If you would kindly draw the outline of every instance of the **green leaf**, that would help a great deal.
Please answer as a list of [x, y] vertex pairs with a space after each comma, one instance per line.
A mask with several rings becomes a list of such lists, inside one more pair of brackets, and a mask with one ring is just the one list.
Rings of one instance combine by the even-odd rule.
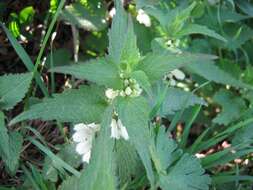
[[[160, 114], [164, 116], [166, 115], [175, 114], [175, 112], [180, 110], [184, 108], [184, 109], [197, 104], [202, 105], [206, 105], [205, 101], [199, 97], [195, 95], [191, 92], [188, 92], [181, 89], [177, 88], [170, 87], [167, 92], [164, 100], [161, 107]], [[160, 94], [159, 90], [156, 94]]]
[[152, 92], [151, 85], [147, 76], [143, 71], [139, 70], [138, 71], [134, 71], [131, 75], [131, 77], [133, 77], [141, 87], [142, 88], [144, 89], [149, 96], [152, 96]]
[[172, 54], [168, 51], [164, 51], [159, 53], [157, 52], [148, 54], [140, 63], [137, 67], [137, 69], [144, 71], [148, 77], [151, 83], [153, 83], [160, 79], [167, 73], [173, 70], [188, 64], [189, 66], [193, 63], [201, 63], [215, 58], [217, 57], [209, 55], [201, 54], [194, 54], [186, 53], [176, 54]]
[[160, 185], [163, 190], [172, 190], [170, 189], [177, 190], [208, 190], [210, 185], [211, 181], [209, 176], [204, 174], [205, 171], [203, 170], [199, 161], [197, 158], [188, 154], [184, 154], [176, 164], [170, 168], [167, 175], [161, 175], [160, 178], [160, 182], [159, 180]]
[[61, 159], [61, 158], [57, 156], [47, 147], [42, 144], [38, 141], [31, 137], [26, 138], [32, 143], [44, 153], [49, 157], [51, 158], [54, 163], [58, 170], [59, 169], [63, 170], [63, 168], [69, 172], [73, 174], [78, 177], [80, 176], [80, 173], [67, 163]]
[[74, 190], [79, 190], [79, 182], [80, 184], [79, 180], [80, 180], [79, 178], [75, 176], [70, 176], [72, 177], [69, 177], [65, 180], [63, 181], [59, 188], [59, 190], [71, 190], [69, 189]]
[[29, 7], [26, 7], [20, 11], [19, 16], [19, 21], [21, 24], [31, 22], [34, 16], [35, 12], [34, 8], [31, 6], [27, 6]]
[[0, 25], [4, 30], [8, 38], [13, 46], [13, 47], [28, 70], [28, 71], [33, 72], [34, 72], [35, 78], [36, 83], [38, 84], [42, 91], [45, 96], [49, 96], [48, 91], [43, 81], [40, 76], [40, 74], [36, 71], [34, 71], [34, 65], [29, 56], [24, 49], [10, 32], [1, 22]]
[[[55, 155], [57, 156], [63, 160], [68, 164], [74, 168], [77, 168], [81, 163], [81, 157], [75, 151], [75, 144], [65, 144], [65, 145], [61, 147], [61, 150]], [[61, 170], [57, 170], [59, 167], [57, 162], [56, 164], [56, 160], [52, 160], [49, 156], [47, 158], [46, 156], [45, 162], [43, 166], [43, 170], [42, 172], [44, 179], [49, 180], [53, 182], [57, 182], [58, 178], [58, 172], [63, 175], [65, 173], [61, 173]]]
[[7, 110], [12, 108], [19, 102], [23, 99], [31, 83], [32, 77], [32, 73], [26, 73], [22, 74], [12, 74], [1, 76], [0, 77], [0, 108], [4, 109], [8, 109]]
[[180, 37], [183, 36], [191, 34], [200, 34], [215, 38], [224, 42], [228, 41], [223, 37], [214, 31], [205, 26], [196, 24], [190, 24], [188, 25], [183, 29], [179, 31], [176, 35]]
[[110, 87], [119, 88], [121, 85], [119, 74], [117, 67], [115, 65], [107, 63], [105, 59], [95, 59], [84, 63], [74, 64], [76, 65], [57, 67], [50, 70], [53, 72], [63, 73], [66, 74], [70, 74], [76, 77], [76, 78], [85, 79], [96, 83], [99, 85], [104, 85]]
[[79, 123], [83, 122], [86, 123], [97, 122], [101, 120], [101, 115], [104, 111], [107, 104], [105, 100], [103, 99], [104, 95], [104, 90], [93, 86], [83, 86], [78, 89], [74, 89], [68, 90], [60, 94], [54, 94], [53, 98], [45, 98], [42, 103], [38, 103], [34, 105], [32, 105], [30, 109], [22, 113], [12, 120], [9, 124], [13, 124], [27, 119], [56, 120], [62, 122], [70, 122]]
[[96, 6], [93, 6], [87, 7], [78, 2], [72, 4], [65, 7], [61, 14], [61, 18], [69, 22], [70, 23], [75, 25], [83, 29], [91, 31], [99, 31], [104, 29], [107, 25], [105, 18], [106, 8], [106, 6], [103, 2], [100, 7]]
[[112, 117], [112, 109], [110, 106], [105, 112], [101, 125], [101, 130], [98, 137], [95, 142], [92, 148], [92, 153], [90, 162], [84, 170], [80, 179], [79, 189], [96, 190], [104, 189], [106, 187], [107, 190], [116, 190], [116, 178], [114, 172], [114, 157], [113, 150], [114, 140], [110, 136], [110, 125]]
[[247, 1], [242, 1], [236, 0], [236, 3], [241, 10], [245, 13], [252, 17], [253, 17], [253, 8], [252, 3], [251, 3]]
[[169, 37], [174, 37], [175, 34], [182, 29], [187, 21], [190, 17], [192, 11], [196, 5], [196, 2], [193, 2], [192, 4], [187, 7], [182, 6], [178, 6], [173, 9], [169, 9], [166, 7], [167, 8], [155, 6], [149, 6], [145, 8], [146, 11], [157, 19], [160, 23], [166, 33]]
[[158, 172], [159, 178], [159, 186], [164, 190], [172, 190], [170, 189], [177, 190], [208, 190], [209, 188], [210, 180], [209, 176], [204, 174], [205, 172], [201, 165], [199, 160], [195, 157], [186, 153], [182, 155], [182, 150], [178, 149], [176, 144], [172, 138], [168, 136], [164, 127], [160, 127], [157, 135], [155, 141], [155, 147], [152, 152], [152, 157], [155, 165]]
[[115, 153], [117, 165], [117, 170], [116, 170], [119, 177], [120, 184], [121, 186], [131, 181], [133, 177], [138, 177], [143, 174], [141, 173], [144, 168], [142, 166], [141, 162], [135, 149], [130, 143], [124, 140], [119, 140], [121, 141], [117, 141], [116, 146], [116, 155]]
[[148, 104], [144, 98], [142, 97], [138, 97], [136, 98], [122, 98], [118, 99], [117, 106], [116, 108], [120, 118], [123, 124], [127, 129], [129, 135], [129, 139], [130, 143], [132, 143], [136, 149], [143, 163], [146, 170], [147, 175], [152, 187], [154, 184], [154, 176], [152, 168], [151, 158], [149, 152], [149, 147], [151, 144], [151, 137], [149, 131], [148, 125], [150, 108]]
[[160, 127], [158, 133], [156, 137], [155, 146], [153, 150], [152, 151], [152, 158], [156, 168], [159, 174], [166, 174], [166, 171], [169, 166], [173, 163], [181, 153], [181, 151], [179, 150], [177, 150], [177, 145], [173, 139], [168, 136], [171, 135], [167, 133], [164, 127]]
[[116, 0], [118, 1], [115, 1], [116, 5], [116, 15], [113, 17], [112, 26], [109, 32], [109, 47], [108, 52], [109, 50], [109, 56], [111, 60], [114, 64], [119, 64], [121, 63], [133, 65], [137, 63], [138, 62], [140, 57], [139, 52], [137, 45], [137, 41], [134, 32], [132, 20], [130, 15], [128, 15], [124, 10], [121, 1]]
[[71, 62], [71, 55], [70, 51], [66, 50], [68, 49], [61, 48], [61, 49], [54, 50], [52, 53], [52, 55], [50, 54], [49, 53], [47, 57], [46, 58], [45, 65], [47, 68], [51, 68], [51, 58], [53, 62], [53, 64], [54, 67], [58, 66], [62, 66], [67, 65]]
[[238, 131], [232, 140], [232, 144], [235, 146], [239, 144], [251, 144], [253, 141], [253, 135], [252, 131], [253, 129], [253, 125], [251, 124], [249, 125], [248, 125]]
[[204, 62], [197, 62], [189, 64], [185, 67], [188, 69], [192, 72], [197, 74], [210, 81], [213, 81], [217, 83], [234, 86], [234, 87], [247, 88], [251, 89], [253, 88], [249, 85], [245, 84], [242, 82], [233, 77], [232, 76], [221, 69], [212, 62], [208, 61]]
[[231, 92], [226, 90], [219, 90], [215, 95], [213, 99], [214, 101], [215, 102], [221, 105], [222, 109], [221, 113], [218, 114], [212, 121], [218, 124], [222, 124], [227, 125], [232, 122], [240, 118], [240, 117], [245, 111], [247, 107], [245, 102], [242, 98], [235, 95]]
[[19, 158], [22, 146], [23, 140], [22, 136], [17, 132], [11, 132], [9, 135], [7, 129], [5, 126], [4, 117], [4, 115], [1, 111], [0, 113], [0, 155], [5, 164], [8, 171], [11, 175], [14, 175], [18, 167], [19, 163]]

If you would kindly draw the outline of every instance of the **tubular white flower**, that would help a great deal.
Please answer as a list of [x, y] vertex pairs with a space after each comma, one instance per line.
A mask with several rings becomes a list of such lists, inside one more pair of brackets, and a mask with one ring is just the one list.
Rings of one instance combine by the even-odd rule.
[[76, 124], [74, 127], [75, 132], [72, 137], [73, 137], [73, 141], [77, 143], [75, 151], [82, 156], [83, 163], [84, 162], [85, 162], [89, 163], [91, 152], [92, 144], [92, 140], [94, 136], [95, 132], [97, 132], [100, 128], [100, 126], [94, 123], [87, 124], [87, 125], [83, 123], [78, 123], [80, 124]]
[[126, 127], [124, 126], [123, 125], [120, 119], [117, 120], [117, 121], [114, 119], [112, 119], [111, 124], [111, 138], [114, 138], [118, 140], [118, 139], [122, 138], [126, 140], [130, 139], [129, 138], [129, 137]]
[[118, 129], [117, 121], [114, 119], [112, 119], [111, 124], [111, 138], [120, 139], [120, 131]]
[[151, 25], [151, 20], [149, 16], [149, 15], [146, 14], [144, 10], [140, 9], [138, 10], [138, 14], [136, 18], [137, 20], [140, 24], [144, 24], [146, 27], [150, 27]]
[[120, 131], [120, 136], [126, 140], [130, 139], [129, 138], [129, 136], [125, 126], [124, 127], [120, 119], [118, 119], [117, 124]]

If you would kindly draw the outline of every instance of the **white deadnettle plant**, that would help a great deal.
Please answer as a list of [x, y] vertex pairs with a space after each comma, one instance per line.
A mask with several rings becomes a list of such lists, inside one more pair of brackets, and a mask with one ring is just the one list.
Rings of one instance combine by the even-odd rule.
[[[72, 75], [76, 78], [88, 80], [91, 84], [81, 86], [77, 89], [69, 89], [61, 94], [56, 94], [51, 98], [45, 98], [42, 103], [35, 104], [27, 111], [14, 118], [11, 124], [27, 119], [55, 120], [62, 122], [80, 123], [74, 126], [73, 141], [77, 143], [76, 150], [82, 157], [83, 161], [89, 163], [83, 171], [80, 178], [76, 177], [74, 181], [79, 189], [95, 190], [100, 189], [115, 190], [119, 187], [126, 187], [126, 184], [131, 184], [133, 178], [138, 179], [137, 168], [144, 168], [149, 184], [146, 184], [153, 190], [158, 188], [184, 190], [207, 190], [210, 183], [210, 177], [204, 173], [199, 161], [193, 156], [180, 150], [174, 140], [169, 138], [162, 126], [157, 130], [153, 129], [152, 121], [158, 116], [160, 108], [166, 107], [168, 101], [161, 98], [168, 91], [156, 95], [155, 90], [156, 85], [161, 82], [164, 75], [169, 72], [176, 78], [181, 80], [186, 76], [179, 70], [175, 70], [187, 64], [206, 61], [211, 62], [214, 57], [206, 55], [196, 55], [188, 53], [173, 54], [165, 49], [151, 52], [146, 55], [140, 55], [134, 30], [131, 16], [124, 11], [121, 1], [115, 0], [116, 14], [113, 18], [112, 26], [109, 32], [109, 44], [108, 53], [105, 57], [78, 64], [54, 68], [50, 71]], [[143, 11], [139, 11], [138, 20], [147, 26], [152, 25], [149, 18]]]

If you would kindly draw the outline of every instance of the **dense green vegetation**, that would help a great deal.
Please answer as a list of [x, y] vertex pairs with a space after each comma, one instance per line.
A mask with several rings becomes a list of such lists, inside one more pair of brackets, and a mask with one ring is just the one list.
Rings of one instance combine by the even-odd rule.
[[251, 190], [253, 186], [252, 166], [253, 160], [253, 57], [252, 30], [253, 2], [246, 0], [135, 0], [131, 1], [111, 0], [54, 0], [42, 2], [31, 1], [7, 1], [0, 2], [0, 73], [0, 190], [70, 190], [117, 190], [155, 189], [170, 190]]

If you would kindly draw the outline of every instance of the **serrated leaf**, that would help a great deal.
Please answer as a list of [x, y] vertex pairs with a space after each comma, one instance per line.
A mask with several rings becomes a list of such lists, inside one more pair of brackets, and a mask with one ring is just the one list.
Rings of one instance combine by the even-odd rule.
[[245, 102], [242, 98], [235, 95], [232, 92], [224, 90], [219, 90], [215, 95], [213, 99], [214, 99], [214, 101], [222, 106], [222, 110], [213, 120], [213, 122], [226, 125], [240, 118], [241, 115], [243, 114], [247, 107]]
[[101, 7], [95, 6], [87, 7], [78, 2], [72, 4], [65, 7], [61, 14], [62, 19], [63, 19], [77, 26], [86, 30], [93, 31], [99, 31], [103, 29], [107, 26], [107, 23], [105, 19], [105, 15], [106, 11], [105, 6], [104, 4], [100, 6]]
[[16, 52], [19, 56], [22, 61], [25, 65], [27, 69], [31, 72], [34, 72], [34, 77], [36, 82], [41, 89], [43, 93], [45, 96], [49, 96], [48, 91], [40, 75], [37, 71], [34, 71], [34, 65], [30, 58], [24, 49], [19, 43], [17, 40], [10, 32], [5, 26], [5, 25], [0, 22], [0, 25], [4, 30], [7, 36]]
[[59, 73], [70, 74], [76, 77], [76, 78], [85, 79], [96, 83], [99, 85], [104, 85], [110, 87], [116, 87], [114, 88], [120, 87], [121, 83], [120, 82], [119, 73], [117, 68], [115, 65], [107, 63], [105, 59], [95, 59], [82, 63], [81, 61], [77, 64], [69, 66], [63, 66], [54, 68], [50, 71]]
[[167, 175], [161, 175], [160, 178], [160, 182], [159, 180], [160, 185], [163, 190], [172, 190], [170, 189], [177, 190], [208, 190], [210, 185], [211, 181], [209, 176], [204, 174], [205, 173], [204, 169], [202, 169], [201, 165], [198, 159], [195, 157], [188, 154], [184, 154], [181, 158], [175, 165], [170, 168]]
[[136, 37], [134, 33], [133, 25], [132, 20], [130, 15], [129, 15], [125, 12], [121, 1], [115, 1], [116, 5], [116, 15], [113, 17], [112, 26], [109, 32], [109, 47], [108, 52], [109, 50], [109, 56], [111, 60], [114, 64], [119, 64], [123, 62], [123, 63], [133, 65], [137, 63], [140, 57], [138, 47], [137, 49], [137, 44]]
[[104, 111], [107, 104], [105, 100], [103, 99], [104, 95], [104, 90], [93, 86], [81, 86], [80, 89], [73, 89], [67, 90], [60, 94], [54, 94], [52, 98], [45, 98], [42, 103], [38, 103], [34, 105], [32, 105], [30, 109], [22, 113], [13, 119], [9, 124], [13, 124], [27, 119], [56, 120], [62, 122], [86, 123], [97, 122], [101, 120], [101, 116]]
[[217, 57], [209, 55], [201, 54], [194, 54], [186, 53], [176, 54], [172, 54], [168, 51], [164, 51], [159, 53], [157, 52], [148, 54], [140, 63], [137, 67], [137, 69], [144, 71], [148, 77], [151, 83], [153, 83], [158, 80], [162, 78], [165, 74], [173, 70], [188, 64], [197, 63], [201, 63], [215, 58]]
[[129, 141], [133, 144], [137, 151], [141, 159], [146, 170], [147, 175], [152, 187], [154, 184], [154, 176], [152, 168], [151, 159], [149, 152], [149, 147], [151, 144], [149, 131], [148, 124], [150, 108], [147, 103], [145, 99], [142, 97], [138, 97], [136, 98], [127, 98], [129, 99], [122, 98], [117, 102], [117, 106], [116, 108], [120, 118], [123, 124], [127, 129], [129, 136]]
[[164, 173], [162, 174], [166, 174], [166, 171], [169, 166], [176, 160], [181, 153], [181, 152], [177, 150], [177, 145], [173, 139], [169, 137], [169, 135], [166, 131], [164, 127], [160, 127], [158, 133], [156, 137], [154, 149], [152, 151], [152, 158], [156, 168], [159, 174]]
[[237, 132], [236, 133], [233, 139], [232, 140], [232, 144], [235, 146], [239, 144], [249, 144], [247, 143], [251, 144], [253, 141], [253, 135], [252, 131], [253, 129], [253, 125], [251, 124], [249, 125], [248, 125], [244, 127]]
[[79, 189], [96, 190], [104, 189], [106, 187], [107, 190], [116, 190], [116, 182], [114, 170], [114, 162], [113, 148], [114, 140], [110, 136], [110, 125], [112, 117], [112, 109], [110, 106], [105, 112], [101, 125], [101, 130], [98, 137], [95, 141], [94, 146], [92, 149], [91, 159], [89, 164], [82, 174], [80, 178]]
[[[161, 109], [160, 111], [161, 115], [167, 115], [174, 114], [175, 112], [180, 110], [184, 108], [189, 108], [187, 107], [193, 106], [197, 104], [202, 105], [206, 105], [206, 102], [201, 98], [195, 95], [191, 92], [188, 92], [178, 88], [169, 87], [164, 100], [162, 104]], [[158, 94], [160, 93], [158, 92], [157, 92]]]
[[32, 77], [32, 73], [25, 73], [23, 74], [12, 74], [1, 76], [0, 77], [0, 108], [9, 110], [10, 109], [23, 99], [31, 83]]
[[71, 190], [69, 189], [74, 190], [79, 190], [79, 186], [80, 180], [79, 178], [75, 176], [72, 176], [63, 181], [58, 190]]
[[5, 124], [4, 119], [4, 115], [1, 111], [0, 113], [0, 155], [5, 164], [6, 167], [8, 172], [12, 175], [14, 175], [18, 167], [19, 161], [20, 152], [22, 147], [23, 139], [21, 135], [17, 132], [11, 132], [9, 135]]
[[217, 83], [234, 86], [234, 87], [247, 88], [251, 89], [252, 87], [249, 85], [245, 84], [242, 82], [233, 77], [232, 76], [221, 69], [212, 62], [208, 61], [205, 62], [193, 63], [187, 65], [186, 68], [190, 70], [190, 71], [199, 75], [208, 80], [213, 81]]
[[209, 176], [204, 174], [205, 172], [201, 165], [199, 160], [195, 157], [186, 153], [182, 155], [182, 150], [178, 149], [176, 143], [172, 138], [168, 136], [164, 127], [161, 127], [158, 132], [155, 142], [155, 148], [153, 151], [153, 157], [152, 157], [159, 175], [159, 186], [164, 190], [172, 190], [170, 189], [177, 190], [209, 190], [209, 185], [211, 181]]
[[177, 33], [176, 35], [180, 37], [183, 36], [191, 34], [200, 34], [215, 38], [224, 42], [228, 41], [227, 40], [219, 34], [214, 31], [203, 25], [194, 24], [190, 24], [188, 25]]
[[124, 140], [119, 140], [121, 141], [117, 141], [115, 149], [116, 149], [116, 155], [115, 153], [117, 165], [117, 171], [116, 169], [119, 179], [120, 186], [121, 185], [123, 185], [131, 181], [133, 177], [138, 177], [142, 172], [144, 169], [139, 158], [137, 153], [134, 147], [128, 142]]

